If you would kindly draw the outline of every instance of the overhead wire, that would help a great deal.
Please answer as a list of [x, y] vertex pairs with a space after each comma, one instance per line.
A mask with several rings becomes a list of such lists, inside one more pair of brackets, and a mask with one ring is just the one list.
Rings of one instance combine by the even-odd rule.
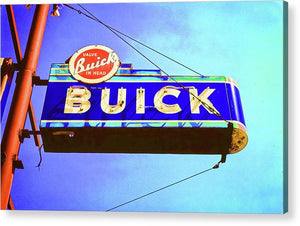
[[[79, 4], [77, 5], [89, 14], [87, 14], [67, 4], [64, 4], [64, 5], [80, 14], [81, 14], [101, 24], [111, 31], [113, 33], [119, 38], [133, 49], [148, 61], [162, 72], [169, 78], [172, 80], [187, 92], [195, 98], [207, 109], [215, 115], [224, 121], [228, 123], [230, 123], [229, 121], [224, 118], [213, 108], [201, 100], [199, 97], [192, 93], [178, 81], [167, 73], [155, 63], [151, 60], [144, 54], [132, 45], [122, 37], [118, 34], [122, 34], [124, 33], [120, 32], [104, 23], [98, 19], [95, 15], [83, 7], [83, 6]], [[126, 37], [130, 37], [127, 34]], [[166, 58], [170, 59], [172, 58], [168, 57]], [[180, 65], [184, 65], [182, 64], [178, 62]], [[175, 61], [172, 59], [175, 63], [176, 62], [178, 61]], [[166, 55], [162, 54], [160, 54], [164, 56]], [[142, 42], [138, 42], [139, 44]], [[157, 51], [155, 50], [155, 52], [159, 52]]]
[[199, 175], [207, 172], [213, 169], [214, 169], [218, 168], [216, 164], [214, 167], [210, 168], [195, 174], [180, 180], [163, 187], [162, 187], [158, 189], [148, 193], [140, 196], [136, 198], [129, 201], [125, 202], [107, 210], [105, 211], [107, 212], [111, 211], [120, 207], [128, 204], [143, 198], [145, 197], [153, 194], [160, 191], [175, 185], [190, 179]]
[[82, 14], [90, 18], [91, 19], [100, 23], [107, 28], [116, 32], [139, 44], [164, 57], [174, 62], [199, 75], [202, 77], [208, 77], [204, 75], [189, 67], [174, 59], [168, 56], [153, 48], [124, 33], [106, 24], [101, 21], [90, 12], [86, 9], [80, 4], [76, 4], [79, 6], [88, 13], [91, 15], [86, 15], [79, 10], [78, 10], [71, 6], [67, 4], [63, 4], [66, 6], [76, 11], [80, 14]]

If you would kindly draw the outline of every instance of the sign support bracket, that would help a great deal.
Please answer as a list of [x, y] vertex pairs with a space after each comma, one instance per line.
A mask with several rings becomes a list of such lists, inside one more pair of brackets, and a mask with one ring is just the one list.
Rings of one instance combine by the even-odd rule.
[[20, 130], [19, 136], [19, 140], [22, 144], [25, 138], [30, 138], [30, 135], [34, 135], [32, 136], [37, 137], [39, 135], [41, 135], [41, 131], [38, 131], [34, 130], [30, 131], [27, 129], [22, 129], [24, 130]]
[[47, 80], [40, 79], [40, 77], [35, 75], [32, 77], [32, 81], [33, 85], [42, 86], [47, 86], [49, 81]]

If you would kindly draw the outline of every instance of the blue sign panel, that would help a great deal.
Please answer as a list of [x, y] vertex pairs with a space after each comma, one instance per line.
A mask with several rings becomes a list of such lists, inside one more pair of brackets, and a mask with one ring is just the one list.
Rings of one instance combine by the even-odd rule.
[[[229, 139], [232, 139], [234, 133], [239, 133], [235, 139], [243, 138], [242, 144], [234, 147], [230, 144], [229, 153], [238, 152], [247, 142], [247, 138], [245, 124], [238, 87], [234, 81], [225, 77], [203, 77], [179, 76], [171, 77], [161, 76], [159, 70], [132, 70], [130, 63], [121, 65], [116, 75], [106, 82], [99, 84], [84, 84], [74, 79], [68, 72], [68, 64], [53, 64], [51, 70], [41, 122], [41, 129], [46, 132], [74, 137], [75, 131], [84, 131], [79, 128], [89, 129], [95, 133], [100, 131], [106, 134], [109, 130], [121, 134], [122, 128], [129, 132], [133, 132], [134, 136], [142, 131], [147, 131], [151, 128], [156, 128], [154, 133], [160, 136], [167, 131], [171, 134], [176, 130], [176, 134], [187, 130], [178, 128], [201, 128], [208, 136], [218, 130], [227, 132], [229, 127], [231, 127]], [[201, 131], [189, 130], [188, 134]]]

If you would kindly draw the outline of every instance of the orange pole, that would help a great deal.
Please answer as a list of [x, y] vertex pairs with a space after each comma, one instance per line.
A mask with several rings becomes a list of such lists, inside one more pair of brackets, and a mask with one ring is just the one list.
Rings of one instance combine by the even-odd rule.
[[12, 5], [7, 5], [6, 8], [7, 13], [10, 26], [11, 33], [13, 41], [16, 58], [17, 58], [18, 66], [21, 67], [22, 59], [21, 49], [20, 45], [19, 38], [17, 31], [17, 30], [14, 13]]
[[[22, 64], [22, 55], [17, 28], [14, 15], [13, 6], [11, 5], [7, 5], [6, 8], [7, 13], [10, 26], [10, 29], [13, 42], [14, 46], [15, 53], [17, 60], [18, 64], [18, 68], [21, 68]], [[37, 126], [34, 114], [33, 106], [31, 101], [30, 100], [28, 112], [29, 114], [31, 125], [33, 131], [37, 131]], [[36, 146], [41, 147], [41, 144], [40, 139], [38, 135], [33, 135], [35, 142]], [[1, 95], [2, 93], [2, 84], [1, 86]]]
[[4, 92], [7, 82], [8, 78], [8, 76], [6, 73], [1, 79], [1, 89], [0, 98], [0, 102], [2, 100], [2, 96]]
[[18, 154], [20, 145], [19, 136], [20, 131], [24, 128], [25, 123], [32, 92], [32, 78], [36, 71], [39, 56], [43, 37], [47, 18], [49, 10], [49, 4], [45, 5], [37, 5], [36, 8], [32, 24], [23, 61], [23, 66], [17, 78], [15, 90], [10, 110], [1, 145], [1, 209], [7, 209], [14, 171], [13, 165], [13, 161], [18, 159]]

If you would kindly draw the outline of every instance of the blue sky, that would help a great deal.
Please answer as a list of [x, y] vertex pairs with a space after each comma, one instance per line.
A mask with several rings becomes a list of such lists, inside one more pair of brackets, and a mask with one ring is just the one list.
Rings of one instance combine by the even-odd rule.
[[[283, 36], [282, 1], [270, 1], [266, 2], [206, 2], [192, 3], [114, 4], [84, 5], [104, 22], [200, 72], [205, 75], [231, 76], [239, 85], [247, 128], [249, 141], [247, 147], [239, 153], [228, 156], [226, 164], [217, 169], [117, 209], [116, 211], [187, 212], [218, 213], [282, 213], [283, 203], [283, 111], [282, 107], [283, 53]], [[220, 156], [186, 155], [145, 155], [123, 154], [66, 154], [42, 153], [43, 161], [40, 168], [35, 167], [39, 161], [39, 155], [32, 139], [26, 139], [21, 147], [19, 157], [25, 166], [25, 170], [16, 170], [12, 190], [12, 196], [16, 209], [29, 210], [95, 210], [104, 211], [117, 205], [211, 167], [219, 161]], [[102, 26], [63, 6], [60, 17], [48, 17], [37, 73], [44, 79], [48, 78], [51, 63], [62, 63], [80, 48], [92, 44], [100, 44], [108, 46], [117, 52], [122, 62], [131, 63], [135, 69], [155, 69], [150, 64]], [[34, 8], [27, 10], [24, 5], [14, 6], [22, 53], [24, 54]], [[1, 57], [11, 57], [15, 60], [5, 9], [1, 8]], [[148, 51], [143, 51], [170, 74], [180, 74], [188, 75], [192, 73]], [[37, 121], [40, 119], [46, 88], [42, 87], [34, 87], [32, 98]], [[8, 112], [7, 107], [4, 113], [5, 118]], [[26, 127], [31, 128], [27, 121]], [[0, 130], [3, 134], [4, 125]]]

